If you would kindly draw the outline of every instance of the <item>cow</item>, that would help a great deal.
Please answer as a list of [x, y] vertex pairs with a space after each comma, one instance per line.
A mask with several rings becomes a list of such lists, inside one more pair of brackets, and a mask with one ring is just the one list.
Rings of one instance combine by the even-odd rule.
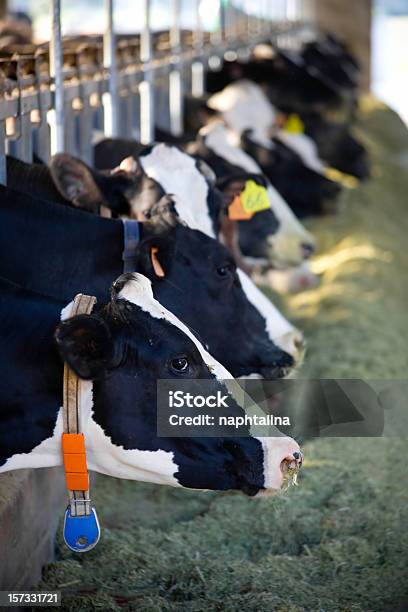
[[[215, 240], [180, 223], [169, 198], [165, 197], [151, 211], [150, 220], [139, 224], [140, 240], [133, 255], [135, 268], [149, 277], [160, 300], [202, 337], [216, 357], [237, 376], [254, 375], [268, 377], [288, 374], [304, 353], [304, 344], [301, 336], [273, 306], [265, 307], [266, 298], [254, 292], [249, 280], [236, 266], [231, 255], [225, 247]], [[101, 300], [107, 287], [123, 270], [124, 225], [121, 220], [105, 219], [68, 206], [62, 206], [15, 192], [8, 188], [0, 187], [1, 244], [0, 275], [30, 289], [55, 298], [67, 300], [78, 292], [91, 293]], [[155, 262], [153, 249], [158, 249]]]
[[[265, 184], [271, 209], [263, 214], [257, 214], [248, 222], [240, 222], [239, 243], [242, 251], [245, 256], [253, 258], [264, 259], [274, 267], [280, 269], [295, 266], [311, 256], [315, 247], [314, 237], [303, 227], [289, 208], [286, 203], [270, 182], [266, 179]], [[227, 127], [222, 120], [214, 120], [201, 130], [194, 149], [210, 166], [217, 175], [222, 173], [222, 168], [227, 166], [232, 175], [231, 165], [235, 170], [237, 177], [244, 171], [258, 175], [262, 175], [262, 169], [252, 157], [235, 144], [240, 141], [239, 134]], [[280, 223], [276, 232], [266, 234], [268, 226], [265, 222], [265, 217], [272, 211]]]
[[159, 437], [156, 426], [157, 380], [162, 378], [182, 381], [194, 380], [194, 388], [205, 395], [210, 389], [228, 395], [232, 413], [243, 414], [243, 410], [230, 394], [226, 386], [232, 377], [204, 348], [185, 325], [154, 298], [149, 280], [140, 274], [128, 274], [120, 277], [112, 286], [110, 299], [98, 303], [91, 314], [70, 317], [72, 305], [22, 288], [4, 279], [0, 279], [0, 347], [2, 368], [1, 387], [0, 472], [19, 469], [61, 466], [63, 360], [80, 379], [82, 431], [86, 441], [88, 468], [111, 476], [193, 489], [238, 490], [250, 496], [267, 492], [274, 493], [282, 487], [284, 469], [299, 467], [302, 460], [298, 443], [275, 430], [276, 437], [254, 438], [247, 427], [240, 432], [243, 436], [206, 437], [172, 438]]

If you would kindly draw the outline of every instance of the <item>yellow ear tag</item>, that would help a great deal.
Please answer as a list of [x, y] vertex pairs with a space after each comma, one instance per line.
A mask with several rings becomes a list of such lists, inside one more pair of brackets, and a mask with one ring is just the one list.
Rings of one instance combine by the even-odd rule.
[[269, 209], [270, 205], [267, 189], [263, 186], [259, 185], [253, 180], [247, 180], [244, 191], [241, 194], [242, 206], [245, 212], [253, 215], [258, 212]]
[[151, 259], [154, 271], [157, 277], [165, 277], [165, 274], [163, 269], [157, 257], [158, 249], [157, 247], [152, 247], [151, 250]]
[[240, 195], [235, 197], [228, 209], [228, 217], [232, 220], [248, 220], [252, 218], [255, 213], [271, 208], [266, 188], [257, 184], [254, 180], [248, 180], [245, 184], [245, 188]]
[[284, 130], [289, 133], [294, 134], [303, 134], [305, 130], [304, 124], [298, 114], [290, 114], [284, 126]]

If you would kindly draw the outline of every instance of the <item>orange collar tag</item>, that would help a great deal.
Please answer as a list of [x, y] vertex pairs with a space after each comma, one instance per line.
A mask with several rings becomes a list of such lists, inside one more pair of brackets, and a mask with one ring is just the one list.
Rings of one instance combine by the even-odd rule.
[[157, 277], [165, 277], [165, 273], [157, 257], [158, 249], [157, 247], [152, 247], [151, 250], [151, 259], [154, 271]]
[[62, 433], [62, 447], [65, 472], [67, 489], [71, 491], [89, 491], [89, 478], [86, 457], [84, 433]]

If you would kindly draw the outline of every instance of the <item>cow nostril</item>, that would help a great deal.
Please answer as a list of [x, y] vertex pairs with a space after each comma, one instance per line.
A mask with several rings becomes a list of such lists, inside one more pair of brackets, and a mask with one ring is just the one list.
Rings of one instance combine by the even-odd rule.
[[296, 349], [300, 351], [304, 349], [305, 347], [305, 341], [303, 337], [302, 337], [299, 336], [294, 339], [294, 345]]
[[304, 259], [307, 259], [313, 254], [314, 250], [314, 246], [310, 244], [304, 243], [302, 243], [301, 246], [301, 251]]

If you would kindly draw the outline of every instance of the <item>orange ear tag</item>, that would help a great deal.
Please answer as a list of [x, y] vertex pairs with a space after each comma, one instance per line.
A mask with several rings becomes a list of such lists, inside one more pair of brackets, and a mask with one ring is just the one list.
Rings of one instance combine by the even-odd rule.
[[228, 219], [235, 221], [240, 221], [252, 219], [253, 213], [249, 212], [249, 213], [244, 210], [241, 197], [241, 193], [234, 198], [233, 202], [229, 205], [228, 210]]
[[157, 257], [158, 249], [157, 247], [152, 247], [151, 250], [151, 259], [154, 271], [157, 277], [165, 277], [165, 273]]

